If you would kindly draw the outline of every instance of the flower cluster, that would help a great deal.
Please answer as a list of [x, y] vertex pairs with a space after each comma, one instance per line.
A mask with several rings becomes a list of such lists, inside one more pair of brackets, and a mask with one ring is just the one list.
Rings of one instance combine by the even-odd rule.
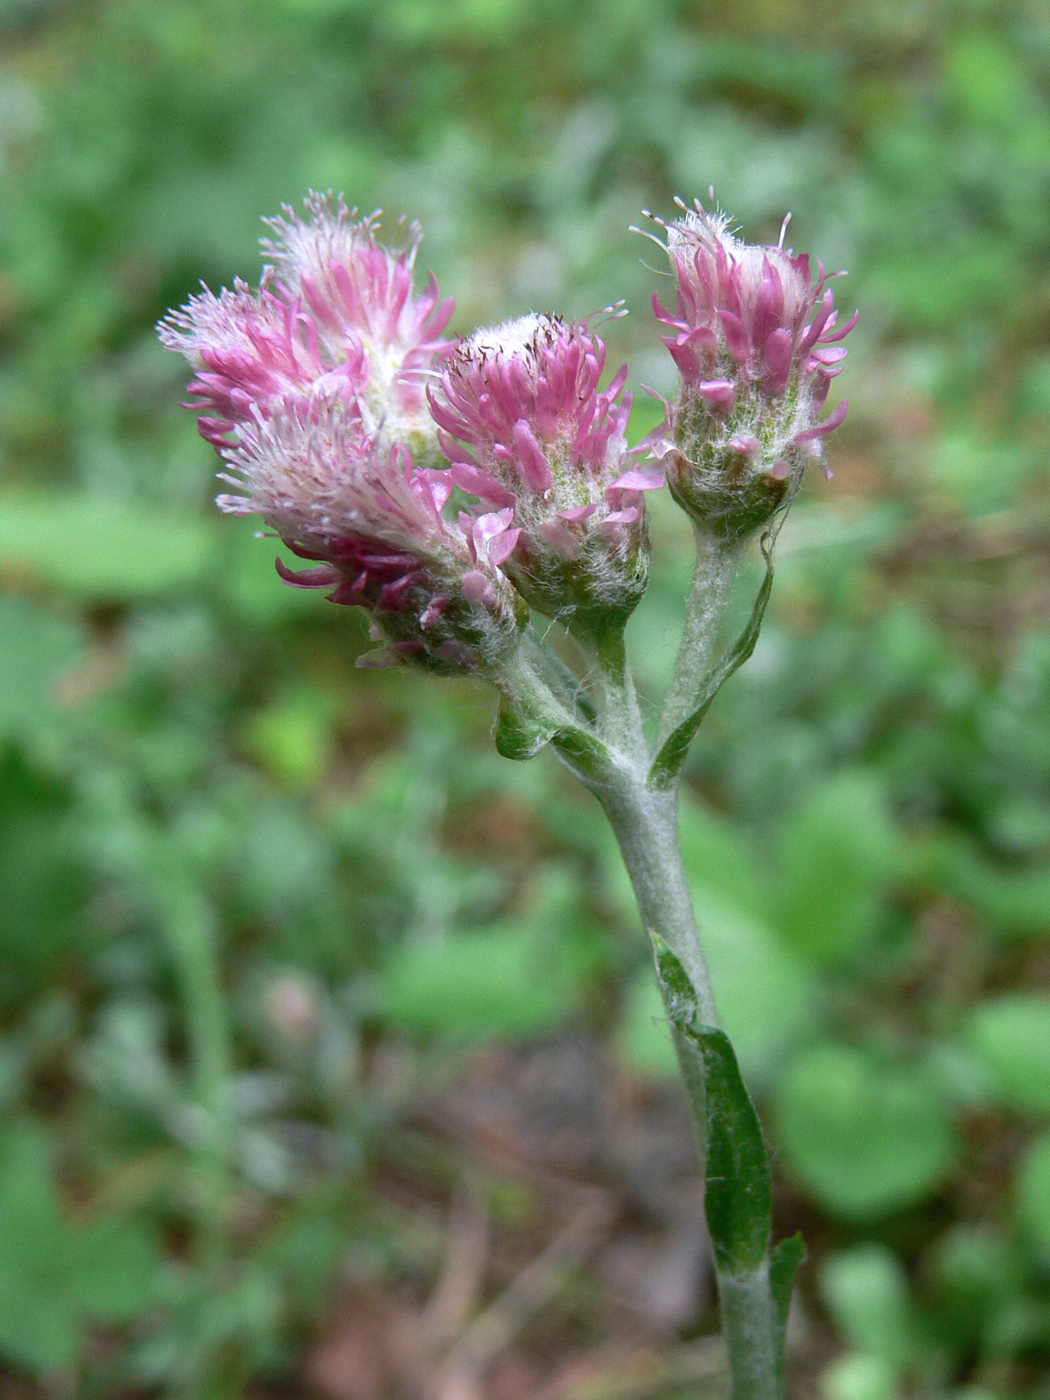
[[220, 507], [235, 513], [257, 512], [294, 553], [318, 566], [295, 574], [278, 563], [283, 578], [300, 586], [330, 588], [332, 601], [361, 604], [373, 614], [375, 639], [392, 644], [367, 658], [373, 665], [406, 657], [438, 670], [492, 669], [515, 643], [526, 612], [498, 566], [516, 541], [508, 510], [447, 521], [442, 512], [453, 486], [446, 473], [435, 471], [436, 429], [425, 404], [424, 381], [450, 347], [441, 337], [454, 305], [441, 299], [433, 276], [420, 294], [413, 285], [413, 265], [420, 234], [413, 228], [408, 247], [393, 251], [378, 243], [376, 215], [359, 221], [341, 199], [310, 195], [305, 222], [290, 211], [269, 224], [276, 237], [263, 243], [272, 260], [257, 294], [241, 281], [216, 296], [206, 288], [160, 325], [162, 341], [187, 356], [197, 374], [189, 386], [203, 433], [228, 464], [224, 476], [244, 493], [219, 496]]
[[606, 357], [604, 342], [583, 323], [532, 315], [476, 332], [461, 343], [442, 369], [439, 392], [429, 397], [455, 483], [494, 505], [512, 508], [518, 538], [503, 567], [527, 601], [541, 611], [572, 624], [603, 617], [627, 617], [642, 595], [648, 579], [648, 547], [642, 492], [663, 485], [663, 473], [634, 467], [625, 436], [633, 397], [623, 392], [628, 370], [624, 365], [605, 391], [598, 391]]
[[821, 439], [846, 418], [846, 401], [821, 423], [817, 418], [847, 350], [838, 344], [856, 324], [857, 315], [838, 327], [833, 293], [822, 265], [813, 273], [808, 254], [796, 255], [781, 245], [765, 247], [743, 243], [731, 232], [725, 215], [706, 211], [699, 201], [680, 218], [662, 226], [677, 287], [677, 311], [668, 311], [654, 293], [656, 317], [671, 330], [663, 339], [681, 374], [681, 386], [655, 450], [666, 459], [670, 489], [688, 512], [714, 531], [732, 537], [746, 535], [761, 527], [797, 490], [806, 459], [821, 456]]
[[[816, 419], [845, 351], [837, 345], [854, 323], [839, 328], [823, 268], [813, 277], [807, 256], [744, 244], [731, 235], [724, 217], [695, 208], [664, 228], [679, 293], [675, 314], [654, 303], [683, 382], [663, 428], [641, 448], [628, 448], [627, 429], [632, 402], [625, 365], [602, 390], [606, 347], [587, 323], [531, 314], [453, 342], [443, 337], [453, 310], [432, 276], [420, 291], [413, 280], [420, 230], [410, 225], [404, 247], [381, 245], [376, 214], [362, 219], [340, 199], [311, 194], [304, 219], [288, 208], [262, 245], [270, 260], [257, 292], [240, 280], [217, 295], [206, 288], [160, 324], [163, 343], [187, 356], [195, 373], [188, 392], [202, 433], [224, 459], [223, 478], [237, 489], [217, 499], [226, 511], [258, 514], [309, 567], [294, 573], [278, 561], [280, 576], [297, 586], [327, 588], [333, 601], [366, 607], [383, 648], [365, 659], [375, 665], [406, 658], [438, 671], [474, 670], [496, 677], [517, 645], [531, 606], [584, 634], [623, 625], [647, 584], [649, 554], [644, 495], [668, 479], [676, 499], [695, 517], [725, 536], [744, 536], [763, 524], [796, 489], [804, 462], [845, 414], [845, 404], [822, 423]], [[647, 447], [659, 466], [638, 464]], [[465, 508], [451, 512], [454, 491]]]

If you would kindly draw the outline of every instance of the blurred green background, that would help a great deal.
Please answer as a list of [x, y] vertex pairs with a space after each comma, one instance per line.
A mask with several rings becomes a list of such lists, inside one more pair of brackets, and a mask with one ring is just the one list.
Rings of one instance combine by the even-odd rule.
[[[278, 583], [271, 545], [211, 507], [216, 460], [178, 406], [186, 367], [158, 347], [152, 324], [196, 287], [258, 277], [258, 218], [318, 187], [424, 222], [423, 262], [460, 301], [454, 329], [535, 308], [586, 314], [626, 296], [632, 314], [607, 332], [639, 383], [671, 387], [648, 302], [659, 256], [626, 226], [712, 185], [749, 238], [772, 240], [790, 207], [793, 244], [851, 272], [837, 298], [863, 310], [842, 381], [853, 411], [830, 447], [835, 482], [811, 478], [783, 533], [775, 597], [756, 656], [719, 697], [689, 765], [684, 835], [721, 1001], [776, 1148], [779, 1228], [804, 1228], [811, 1248], [793, 1328], [797, 1400], [1037, 1400], [1050, 1395], [1050, 22], [1045, 4], [976, 0], [99, 0], [0, 0], [0, 1395], [7, 1397], [564, 1397], [721, 1396], [697, 1359], [718, 1321], [700, 1273], [661, 1319], [653, 1303], [661, 1246], [646, 1193], [659, 1169], [690, 1183], [672, 1069], [634, 909], [596, 808], [547, 758], [515, 766], [492, 752], [490, 698], [472, 685], [354, 670], [362, 619]], [[649, 692], [666, 682], [690, 559], [681, 522], [658, 506], [655, 582], [631, 630]], [[527, 1102], [584, 1086], [599, 1127], [576, 1165], [532, 1167], [507, 1125]], [[557, 1203], [568, 1181], [608, 1203], [585, 1249]], [[548, 1273], [516, 1327], [515, 1282], [541, 1253]], [[608, 1281], [644, 1236], [640, 1282], [625, 1300]], [[624, 1107], [647, 1149], [627, 1186]], [[456, 1138], [452, 1102], [476, 1125]], [[664, 1104], [671, 1149], [650, 1122]]]

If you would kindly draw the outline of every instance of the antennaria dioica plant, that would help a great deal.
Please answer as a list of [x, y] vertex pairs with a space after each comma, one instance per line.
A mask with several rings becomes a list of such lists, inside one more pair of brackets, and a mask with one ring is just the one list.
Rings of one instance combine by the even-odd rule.
[[[615, 832], [641, 911], [695, 1118], [735, 1400], [782, 1398], [784, 1335], [792, 1278], [805, 1252], [799, 1237], [772, 1246], [770, 1165], [761, 1127], [718, 1017], [681, 854], [677, 825], [678, 781], [690, 743], [718, 690], [754, 649], [772, 583], [775, 537], [809, 460], [821, 458], [823, 437], [845, 418], [846, 403], [818, 419], [856, 317], [840, 326], [824, 268], [784, 247], [745, 244], [722, 214], [697, 203], [660, 228], [678, 291], [674, 310], [653, 302], [681, 380], [661, 426], [633, 449], [626, 438], [631, 406], [625, 365], [602, 390], [606, 346], [590, 326], [551, 315], [528, 315], [452, 341], [442, 336], [454, 310], [433, 279], [419, 292], [413, 276], [419, 229], [397, 250], [379, 243], [377, 216], [361, 219], [339, 199], [311, 194], [305, 212], [271, 220], [270, 259], [257, 293], [240, 281], [217, 296], [206, 289], [161, 324], [162, 339], [190, 359], [201, 432], [218, 450], [235, 493], [217, 498], [224, 511], [258, 514], [308, 568], [277, 567], [285, 581], [367, 609], [376, 646], [358, 665], [410, 664], [440, 674], [471, 674], [490, 682], [501, 697], [495, 743], [504, 757], [527, 760], [549, 746], [600, 802]], [[676, 668], [655, 735], [644, 723], [625, 649], [625, 627], [649, 580], [645, 494], [666, 484], [693, 524], [698, 556]], [[766, 570], [747, 625], [732, 646], [719, 650], [720, 626], [742, 557], [757, 539]], [[575, 670], [530, 625], [533, 611], [559, 623], [573, 639], [581, 665]]]

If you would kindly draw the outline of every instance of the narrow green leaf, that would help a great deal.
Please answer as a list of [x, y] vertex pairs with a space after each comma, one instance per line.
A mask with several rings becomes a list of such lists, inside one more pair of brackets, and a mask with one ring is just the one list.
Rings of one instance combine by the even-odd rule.
[[558, 655], [530, 631], [526, 638], [531, 644], [531, 654], [539, 663], [544, 679], [569, 711], [575, 714], [582, 722], [593, 723], [597, 718], [597, 711], [581, 680]]
[[661, 989], [672, 1024], [693, 1111], [706, 1144], [706, 1214], [719, 1270], [733, 1274], [752, 1272], [761, 1267], [769, 1249], [771, 1233], [772, 1189], [768, 1155], [758, 1116], [742, 1079], [731, 1043], [723, 1031], [700, 1024], [695, 990], [680, 960], [659, 936], [651, 932]]
[[747, 624], [732, 648], [706, 678], [698, 695], [695, 709], [667, 738], [652, 763], [649, 774], [649, 785], [657, 790], [669, 787], [678, 773], [702, 721], [721, 687], [751, 656], [755, 647], [772, 587], [774, 571], [772, 541], [763, 538], [762, 549], [766, 564], [766, 572]]
[[705, 1063], [695, 1040], [685, 1035], [685, 1029], [699, 1026], [699, 1010], [695, 990], [682, 963], [660, 936], [650, 928], [649, 935], [654, 949], [657, 977], [665, 1008], [670, 1018], [675, 1049], [695, 1124], [701, 1160], [705, 1160], [708, 1125]]
[[768, 1155], [758, 1116], [742, 1079], [731, 1044], [724, 1032], [706, 1027], [699, 1031], [687, 1030], [682, 1033], [697, 1042], [706, 1067], [707, 1119], [706, 1215], [719, 1269], [733, 1274], [757, 1270], [768, 1253], [771, 1235], [772, 1187]]
[[654, 950], [658, 979], [668, 1013], [676, 1030], [691, 1029], [700, 1026], [698, 1002], [694, 987], [681, 961], [656, 931], [648, 930]]
[[801, 1233], [781, 1241], [772, 1251], [769, 1274], [771, 1291], [776, 1309], [782, 1346], [786, 1328], [791, 1292], [797, 1271], [807, 1258], [807, 1251]]

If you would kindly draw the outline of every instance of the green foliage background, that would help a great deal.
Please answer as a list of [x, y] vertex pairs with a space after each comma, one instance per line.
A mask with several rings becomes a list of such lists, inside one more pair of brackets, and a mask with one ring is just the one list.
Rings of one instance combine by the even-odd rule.
[[[625, 296], [633, 314], [608, 330], [639, 381], [667, 390], [672, 379], [648, 306], [657, 258], [626, 226], [712, 185], [751, 239], [772, 239], [790, 207], [793, 243], [851, 271], [839, 303], [863, 308], [843, 381], [854, 408], [831, 450], [836, 482], [811, 481], [784, 532], [775, 598], [756, 656], [718, 699], [691, 761], [684, 836], [726, 1020], [771, 1127], [783, 1192], [817, 1226], [807, 1299], [835, 1327], [841, 1349], [820, 1380], [828, 1400], [1033, 1400], [1050, 1395], [1050, 173], [1050, 19], [1038, 0], [725, 0], [0, 0], [0, 1101], [0, 1357], [51, 1394], [233, 1396], [293, 1373], [336, 1263], [353, 1246], [395, 1277], [401, 1256], [367, 1199], [368, 1154], [398, 1115], [397, 1086], [377, 1093], [364, 1069], [377, 1044], [399, 1044], [423, 1075], [491, 1036], [526, 1040], [574, 1027], [607, 1037], [632, 1074], [666, 1075], [669, 1059], [635, 915], [597, 812], [545, 759], [518, 767], [491, 752], [489, 700], [470, 686], [352, 669], [366, 638], [358, 616], [280, 586], [269, 545], [210, 508], [215, 460], [178, 406], [185, 368], [156, 345], [152, 323], [197, 285], [257, 276], [258, 217], [316, 187], [423, 221], [425, 261], [460, 300], [455, 329], [535, 308], [585, 314]], [[632, 637], [647, 686], [666, 681], [689, 561], [683, 529], [666, 505], [655, 520], [660, 564]]]

